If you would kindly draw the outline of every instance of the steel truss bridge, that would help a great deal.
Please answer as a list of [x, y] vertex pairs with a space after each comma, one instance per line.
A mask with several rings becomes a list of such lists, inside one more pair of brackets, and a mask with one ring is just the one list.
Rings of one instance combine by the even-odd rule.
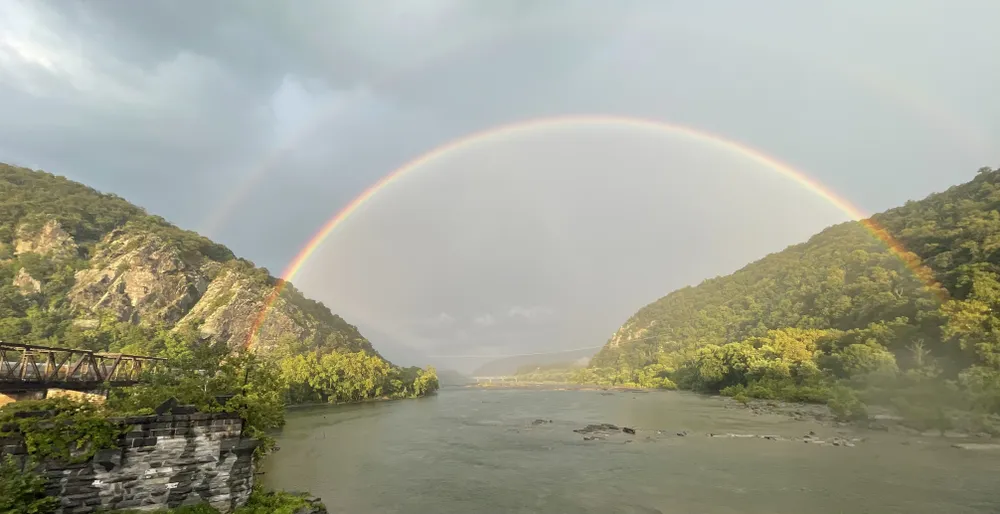
[[125, 387], [138, 384], [144, 372], [152, 369], [166, 360], [161, 358], [114, 353], [101, 353], [84, 350], [0, 342], [0, 393], [15, 392], [40, 391], [51, 389], [64, 389], [80, 391], [90, 391], [115, 387]]

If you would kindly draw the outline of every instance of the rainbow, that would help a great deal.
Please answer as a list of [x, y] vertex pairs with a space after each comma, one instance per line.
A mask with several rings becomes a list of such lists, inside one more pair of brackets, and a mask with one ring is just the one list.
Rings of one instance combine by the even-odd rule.
[[946, 291], [935, 279], [932, 270], [921, 263], [919, 257], [908, 251], [885, 229], [850, 202], [795, 168], [750, 146], [716, 135], [690, 127], [659, 121], [628, 117], [605, 115], [572, 115], [549, 118], [541, 118], [507, 124], [473, 133], [440, 146], [403, 165], [382, 178], [351, 201], [320, 228], [285, 268], [258, 315], [246, 340], [246, 346], [251, 344], [274, 304], [285, 287], [332, 232], [381, 191], [407, 175], [436, 160], [463, 149], [469, 149], [496, 139], [543, 129], [563, 126], [614, 125], [648, 129], [686, 138], [737, 154], [768, 168], [828, 202], [862, 224], [877, 238], [887, 245], [928, 289], [943, 299]]

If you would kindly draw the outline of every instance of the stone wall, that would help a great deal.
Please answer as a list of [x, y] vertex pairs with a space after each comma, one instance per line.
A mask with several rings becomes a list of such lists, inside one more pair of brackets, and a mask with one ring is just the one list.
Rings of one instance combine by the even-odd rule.
[[[194, 413], [153, 415], [115, 419], [129, 430], [114, 449], [99, 450], [88, 462], [80, 464], [46, 462], [37, 470], [48, 478], [48, 494], [60, 498], [60, 513], [83, 513], [116, 509], [154, 510], [188, 504], [207, 502], [224, 513], [244, 504], [248, 499], [253, 482], [252, 454], [259, 441], [241, 437], [242, 421], [238, 416], [227, 413]], [[0, 440], [0, 454], [26, 455], [23, 441], [17, 439]]]

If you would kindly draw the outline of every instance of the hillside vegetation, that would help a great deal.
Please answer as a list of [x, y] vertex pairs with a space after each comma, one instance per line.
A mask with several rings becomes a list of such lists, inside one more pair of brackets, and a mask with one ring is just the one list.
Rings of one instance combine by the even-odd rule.
[[600, 383], [688, 389], [741, 396], [827, 402], [843, 417], [864, 416], [865, 403], [891, 405], [909, 417], [931, 424], [947, 423], [946, 410], [970, 412], [981, 422], [1000, 413], [1000, 292], [1000, 170], [982, 169], [972, 181], [876, 215], [872, 219], [931, 270], [948, 294], [938, 295], [861, 222], [850, 222], [828, 228], [805, 242], [768, 256], [732, 274], [680, 289], [640, 309], [623, 325], [576, 379]]
[[586, 361], [582, 362], [578, 360], [573, 361], [534, 365], [525, 365], [518, 368], [514, 375], [519, 381], [532, 383], [561, 383], [574, 382], [579, 373], [579, 371], [586, 367]]
[[[190, 231], [183, 230], [121, 198], [48, 173], [0, 164], [0, 341], [165, 356], [181, 368], [203, 372], [240, 361], [231, 356], [252, 341], [255, 356], [281, 372], [273, 386], [281, 401], [352, 401], [375, 397], [420, 395], [437, 388], [433, 370], [400, 369], [385, 361], [358, 330], [319, 302], [308, 299], [287, 283], [251, 339], [251, 332], [279, 280], [251, 262], [234, 256], [228, 248]], [[163, 388], [158, 395], [148, 391], [146, 404], [170, 392]]]

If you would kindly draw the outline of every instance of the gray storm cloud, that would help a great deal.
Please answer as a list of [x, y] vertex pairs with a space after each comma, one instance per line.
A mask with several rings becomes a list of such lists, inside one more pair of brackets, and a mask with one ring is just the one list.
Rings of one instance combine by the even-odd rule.
[[[956, 184], [1000, 158], [1000, 68], [994, 64], [1000, 49], [1000, 4], [990, 0], [943, 0], [710, 2], [509, 2], [433, 0], [418, 2], [312, 2], [148, 0], [11, 0], [0, 3], [0, 159], [53, 171], [124, 196], [188, 228], [198, 229], [277, 273], [322, 223], [381, 177], [435, 147], [478, 130], [525, 119], [585, 113], [640, 117], [686, 125], [746, 143], [789, 162], [870, 212]], [[841, 213], [744, 159], [660, 134], [609, 127], [590, 132], [567, 128], [501, 141], [439, 160], [371, 201], [324, 246], [295, 283], [357, 322], [379, 347], [417, 360], [429, 353], [491, 354], [597, 345], [636, 307], [678, 286], [723, 273], [843, 218]]]

